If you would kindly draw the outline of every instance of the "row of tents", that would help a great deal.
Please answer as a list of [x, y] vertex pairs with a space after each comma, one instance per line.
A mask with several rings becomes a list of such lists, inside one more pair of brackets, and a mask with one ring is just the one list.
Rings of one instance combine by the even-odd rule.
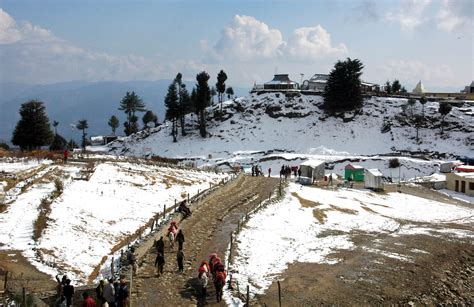
[[[383, 174], [377, 169], [366, 169], [362, 166], [356, 165], [350, 163], [345, 166], [344, 179], [348, 181], [364, 182], [364, 188], [377, 189], [375, 190], [383, 189]], [[318, 160], [307, 160], [300, 165], [301, 173], [302, 180], [299, 182], [311, 184], [315, 181], [317, 181], [325, 179], [325, 174], [326, 162]]]

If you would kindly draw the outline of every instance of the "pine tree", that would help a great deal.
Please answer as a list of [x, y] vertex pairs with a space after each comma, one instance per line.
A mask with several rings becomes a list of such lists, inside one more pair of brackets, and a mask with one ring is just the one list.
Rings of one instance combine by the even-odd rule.
[[416, 104], [416, 100], [412, 98], [410, 98], [407, 100], [407, 104], [410, 110], [410, 114], [412, 118], [414, 115], [414, 109]]
[[416, 114], [413, 119], [415, 125], [416, 133], [416, 142], [419, 143], [419, 130], [423, 122], [423, 118], [420, 114]]
[[392, 90], [390, 82], [387, 80], [387, 82], [385, 84], [385, 90], [387, 94], [391, 94], [392, 92]]
[[182, 81], [182, 74], [178, 73], [175, 79], [178, 89], [178, 117], [180, 121], [181, 130], [182, 136], [186, 136], [185, 125], [185, 115], [190, 112], [190, 108], [191, 100], [189, 93], [186, 88], [186, 86]]
[[441, 134], [445, 133], [444, 132], [445, 117], [449, 114], [452, 109], [452, 107], [449, 103], [445, 102], [441, 102], [439, 105], [439, 109], [438, 110], [441, 115]]
[[165, 96], [166, 116], [165, 114], [166, 119], [171, 121], [172, 123], [172, 132], [173, 142], [177, 142], [177, 119], [179, 115], [178, 94], [176, 83], [174, 80], [170, 85], [169, 84], [167, 95]]
[[63, 150], [67, 148], [67, 141], [60, 135], [56, 133], [53, 141], [51, 144], [49, 149], [52, 151]]
[[211, 87], [211, 105], [214, 105], [214, 98], [217, 94], [215, 87]]
[[45, 108], [43, 102], [32, 100], [22, 104], [19, 111], [21, 118], [17, 124], [13, 133], [12, 139], [12, 143], [19, 146], [23, 150], [32, 150], [50, 144], [53, 139], [53, 134], [50, 127], [50, 123], [45, 111]]
[[392, 82], [391, 91], [394, 93], [398, 93], [401, 89], [401, 85], [399, 81], [400, 80], [395, 80]]
[[198, 114], [200, 135], [205, 138], [207, 133], [206, 132], [206, 126], [205, 109], [209, 106], [210, 100], [210, 89], [208, 83], [210, 76], [204, 71], [200, 72], [202, 73], [197, 74], [196, 78], [197, 82], [196, 87], [196, 92], [195, 109]]
[[83, 119], [81, 120], [79, 120], [76, 126], [76, 127], [78, 130], [82, 130], [82, 147], [83, 151], [85, 151], [86, 143], [86, 136], [87, 134], [85, 130], [88, 128], [88, 124], [87, 120]]
[[425, 96], [421, 96], [419, 100], [419, 101], [422, 106], [422, 115], [424, 118], [424, 107], [428, 100], [427, 99]]
[[151, 123], [156, 123], [157, 121], [157, 117], [152, 111], [148, 110], [149, 111], [146, 111], [142, 119], [142, 120], [144, 124], [144, 129], [148, 128], [148, 124]]
[[140, 97], [133, 91], [131, 92], [126, 92], [126, 95], [121, 99], [120, 106], [119, 110], [123, 110], [127, 116], [127, 120], [124, 124], [124, 131], [127, 136], [137, 132], [139, 130], [138, 123], [138, 117], [134, 114], [137, 112], [142, 112], [146, 111], [145, 109], [145, 105]]
[[217, 78], [216, 89], [218, 93], [218, 100], [220, 104], [220, 111], [222, 114], [222, 104], [224, 95], [226, 88], [225, 81], [227, 80], [227, 76], [225, 72], [222, 70], [218, 73]]
[[363, 64], [357, 59], [352, 60], [349, 58], [345, 61], [338, 61], [331, 71], [327, 81], [323, 96], [324, 98], [324, 105], [326, 109], [331, 111], [342, 110], [352, 110], [362, 105], [362, 97], [360, 76], [362, 75]]
[[113, 135], [115, 135], [116, 131], [116, 130], [119, 126], [119, 122], [118, 118], [114, 115], [112, 115], [109, 120], [108, 123], [109, 126], [111, 127]]
[[226, 91], [226, 93], [228, 97], [228, 99], [231, 99], [232, 96], [233, 98], [234, 92], [232, 87], [228, 87]]

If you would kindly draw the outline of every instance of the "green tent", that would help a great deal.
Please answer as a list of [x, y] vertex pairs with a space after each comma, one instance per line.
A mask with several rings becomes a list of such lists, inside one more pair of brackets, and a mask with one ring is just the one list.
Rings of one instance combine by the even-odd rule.
[[364, 167], [357, 165], [355, 165], [349, 164], [345, 166], [345, 173], [344, 178], [345, 180], [349, 180], [350, 177], [352, 177], [353, 181], [357, 181], [360, 182], [364, 181]]

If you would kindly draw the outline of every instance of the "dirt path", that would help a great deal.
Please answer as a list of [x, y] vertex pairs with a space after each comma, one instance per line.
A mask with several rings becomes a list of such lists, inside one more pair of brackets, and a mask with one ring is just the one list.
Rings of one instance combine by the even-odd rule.
[[[239, 178], [208, 196], [199, 206], [194, 208], [192, 217], [182, 222], [181, 227], [185, 236], [184, 250], [186, 258], [184, 273], [177, 273], [176, 251], [177, 247], [171, 252], [167, 243], [165, 247], [165, 255], [166, 263], [163, 276], [157, 277], [154, 265], [156, 254], [154, 248], [148, 251], [134, 281], [131, 297], [133, 306], [193, 306], [200, 305], [204, 302], [198, 302], [196, 295], [197, 271], [200, 262], [208, 257], [211, 252], [218, 252], [222, 259], [230, 239], [230, 232], [236, 229], [238, 219], [253, 205], [268, 197], [270, 193], [276, 189], [279, 180], [274, 178], [240, 176]], [[211, 280], [208, 286], [208, 295], [206, 305], [219, 306], [216, 302]]]

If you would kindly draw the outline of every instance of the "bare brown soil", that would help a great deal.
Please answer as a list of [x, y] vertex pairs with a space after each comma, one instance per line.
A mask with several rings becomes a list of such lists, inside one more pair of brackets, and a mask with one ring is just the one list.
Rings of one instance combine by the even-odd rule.
[[237, 228], [237, 222], [249, 208], [268, 197], [270, 193], [276, 189], [279, 181], [273, 178], [241, 176], [210, 195], [195, 207], [191, 207], [193, 215], [181, 223], [181, 228], [185, 236], [184, 251], [186, 257], [184, 273], [178, 273], [176, 257], [177, 245], [172, 251], [165, 244], [165, 255], [166, 263], [163, 276], [157, 277], [154, 265], [156, 253], [153, 248], [148, 250], [134, 280], [132, 290], [132, 305], [137, 306], [193, 306], [206, 304], [212, 306], [226, 305], [216, 303], [215, 295], [211, 279], [208, 286], [208, 295], [205, 301], [199, 299], [197, 291], [197, 270], [202, 260], [206, 260], [211, 252], [217, 252], [222, 259], [230, 240], [230, 234]]

